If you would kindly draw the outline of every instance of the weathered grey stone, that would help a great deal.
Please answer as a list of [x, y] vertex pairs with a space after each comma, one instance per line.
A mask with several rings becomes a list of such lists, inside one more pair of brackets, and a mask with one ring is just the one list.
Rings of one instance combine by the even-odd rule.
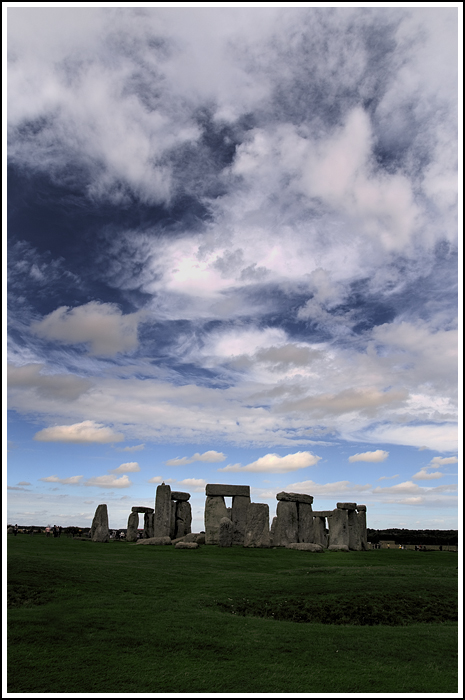
[[359, 512], [363, 511], [366, 512], [368, 506], [364, 505], [357, 504], [357, 511]]
[[298, 528], [297, 503], [292, 501], [284, 501], [280, 500], [277, 505], [277, 520], [273, 536], [273, 546], [284, 546], [289, 543], [296, 542], [298, 538]]
[[248, 509], [250, 502], [250, 497], [246, 496], [234, 496], [232, 501], [231, 516], [230, 516], [234, 526], [233, 535], [233, 545], [243, 546], [245, 534]]
[[313, 515], [314, 517], [318, 517], [327, 518], [332, 516], [333, 514], [333, 510], [329, 510], [331, 511], [313, 511]]
[[256, 503], [249, 503], [247, 507], [244, 540], [244, 547], [257, 548], [270, 548], [270, 543], [269, 508], [268, 504]]
[[154, 523], [154, 535], [157, 537], [169, 537], [171, 532], [171, 487], [162, 483], [156, 488]]
[[281, 492], [276, 495], [277, 501], [293, 502], [304, 503], [312, 505], [314, 499], [313, 496], [303, 494], [288, 492]]
[[336, 508], [333, 512], [333, 516], [328, 519], [329, 531], [329, 545], [336, 545], [349, 546], [349, 535], [348, 514], [348, 510]]
[[286, 548], [298, 550], [303, 551], [307, 551], [311, 552], [318, 553], [324, 552], [324, 549], [322, 545], [314, 543], [291, 543], [287, 545], [286, 544]]
[[364, 506], [365, 510], [359, 510], [357, 513], [357, 517], [359, 526], [360, 540], [361, 550], [367, 550], [367, 536], [366, 513], [366, 506]]
[[250, 486], [244, 485], [236, 485], [214, 484], [206, 484], [206, 496], [221, 496], [225, 497], [238, 496], [246, 496], [250, 497]]
[[186, 492], [175, 491], [171, 491], [171, 499], [177, 501], [188, 501], [190, 498], [190, 494]]
[[349, 552], [349, 547], [346, 545], [333, 545], [335, 544], [328, 546], [328, 551], [340, 551]]
[[314, 538], [314, 542], [324, 547], [326, 544], [326, 540], [325, 517], [315, 516], [313, 522]]
[[131, 509], [132, 512], [143, 513], [145, 514], [150, 513], [154, 513], [154, 509], [149, 507], [135, 506], [134, 505]]
[[196, 542], [189, 542], [181, 541], [177, 543], [176, 542], [175, 548], [178, 549], [198, 549], [200, 545]]
[[354, 510], [349, 510], [348, 513], [349, 537], [349, 549], [353, 551], [361, 551], [362, 549], [360, 533], [360, 525], [358, 517], [358, 513]]
[[170, 506], [171, 510], [170, 519], [170, 537], [172, 540], [175, 536], [176, 528], [176, 512], [177, 504], [175, 501], [171, 501], [171, 505]]
[[172, 543], [175, 544], [180, 541], [189, 542], [196, 542], [199, 535], [198, 533], [192, 533], [192, 532], [187, 534], [182, 537], [177, 538], [174, 540], [172, 540]]
[[184, 536], [191, 532], [191, 526], [192, 518], [191, 505], [186, 501], [177, 501], [176, 508], [175, 531], [175, 536], [176, 538]]
[[144, 525], [143, 538], [152, 538], [154, 535], [154, 513], [153, 509], [150, 510], [153, 512], [148, 512], [144, 514]]
[[338, 509], [349, 510], [355, 510], [357, 507], [357, 503], [347, 502], [336, 503]]
[[137, 541], [138, 537], [139, 516], [138, 512], [131, 512], [128, 518], [127, 530], [126, 537], [126, 541], [133, 542]]
[[207, 496], [205, 504], [205, 541], [207, 545], [213, 544], [217, 545], [218, 541], [220, 522], [222, 518], [227, 517], [227, 511], [223, 496]]
[[307, 503], [297, 502], [298, 520], [298, 543], [313, 543], [314, 541], [313, 514], [311, 505]]
[[200, 545], [202, 545], [206, 543], [206, 540], [205, 533], [199, 533], [198, 535], [197, 533], [196, 542]]
[[270, 530], [270, 545], [273, 546], [274, 546], [274, 535], [276, 528], [277, 518], [278, 517], [274, 516], [271, 523]]
[[227, 516], [231, 521], [232, 519], [232, 507], [226, 507]]
[[167, 536], [163, 537], [155, 537], [144, 539], [137, 540], [136, 544], [139, 545], [143, 544], [146, 545], [154, 545], [158, 546], [165, 545], [171, 545], [172, 541], [170, 537]]
[[219, 527], [218, 540], [218, 545], [221, 547], [232, 547], [233, 534], [234, 526], [231, 520], [227, 517], [223, 517], [220, 521]]
[[106, 503], [98, 505], [92, 522], [90, 534], [93, 542], [109, 542], [109, 533], [108, 512]]

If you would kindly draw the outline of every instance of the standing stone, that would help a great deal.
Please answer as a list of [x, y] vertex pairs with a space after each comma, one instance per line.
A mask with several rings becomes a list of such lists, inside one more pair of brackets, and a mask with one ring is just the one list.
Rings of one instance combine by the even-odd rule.
[[366, 513], [366, 505], [357, 505], [357, 516], [359, 525], [360, 539], [361, 550], [367, 550], [367, 536]]
[[154, 513], [151, 508], [152, 512], [148, 512], [144, 513], [144, 525], [143, 538], [151, 538], [155, 535], [153, 534], [154, 522]]
[[220, 521], [218, 535], [218, 545], [221, 547], [231, 547], [233, 542], [233, 534], [234, 526], [232, 521], [227, 517], [223, 517]]
[[247, 507], [245, 528], [244, 547], [251, 547], [270, 548], [269, 510], [268, 504], [256, 503], [249, 503]]
[[314, 517], [313, 521], [314, 537], [314, 542], [323, 546], [324, 548], [326, 545], [326, 538], [325, 521], [325, 517]]
[[348, 513], [348, 509], [340, 509], [338, 508], [333, 510], [333, 515], [328, 519], [329, 529], [329, 546], [349, 546], [349, 536]]
[[205, 543], [218, 545], [219, 528], [221, 519], [227, 516], [227, 510], [223, 496], [207, 496], [205, 504]]
[[170, 535], [171, 539], [175, 539], [176, 525], [176, 514], [177, 504], [175, 501], [171, 501], [170, 527]]
[[131, 512], [128, 519], [126, 538], [126, 541], [133, 542], [137, 541], [138, 537], [139, 516], [138, 512]]
[[244, 496], [233, 496], [231, 514], [231, 519], [234, 525], [233, 538], [233, 545], [238, 545], [243, 546], [246, 527], [246, 523], [248, 510], [248, 506], [250, 505], [250, 497]]
[[297, 503], [293, 501], [284, 501], [282, 500], [278, 502], [276, 511], [277, 515], [277, 520], [273, 538], [273, 546], [285, 546], [290, 543], [298, 541], [298, 524]]
[[349, 549], [353, 551], [361, 551], [362, 548], [361, 543], [360, 530], [360, 526], [357, 512], [354, 510], [349, 510], [348, 513], [349, 537]]
[[186, 501], [177, 501], [176, 506], [175, 533], [175, 538], [183, 537], [191, 532], [191, 526], [192, 518], [191, 505]]
[[158, 486], [156, 492], [154, 522], [154, 537], [169, 537], [171, 532], [171, 489], [169, 485], [162, 484]]
[[91, 527], [91, 540], [97, 542], [105, 542], [109, 541], [109, 529], [107, 505], [105, 503], [97, 506]]
[[297, 506], [298, 512], [298, 543], [314, 543], [314, 539], [313, 516], [312, 507], [309, 503], [298, 502]]

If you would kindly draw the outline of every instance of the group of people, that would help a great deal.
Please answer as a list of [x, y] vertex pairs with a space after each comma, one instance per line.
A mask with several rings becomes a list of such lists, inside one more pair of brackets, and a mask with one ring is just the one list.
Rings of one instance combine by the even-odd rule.
[[62, 528], [61, 526], [54, 525], [52, 529], [49, 525], [45, 529], [45, 533], [47, 537], [51, 536], [53, 533], [53, 537], [59, 537], [61, 536]]

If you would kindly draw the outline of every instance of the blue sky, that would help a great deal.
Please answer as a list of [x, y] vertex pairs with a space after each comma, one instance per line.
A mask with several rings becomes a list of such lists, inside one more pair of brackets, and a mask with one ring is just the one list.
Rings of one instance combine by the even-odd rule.
[[8, 13], [8, 522], [89, 526], [97, 504], [108, 503], [110, 527], [124, 527], [132, 505], [152, 505], [158, 482], [192, 493], [193, 530], [202, 530], [205, 483], [250, 484], [253, 501], [268, 503], [273, 516], [279, 490], [313, 494], [315, 510], [333, 508], [338, 500], [367, 504], [369, 527], [456, 528], [459, 463], [457, 447], [457, 267], [458, 11], [456, 7], [247, 7], [69, 7], [21, 7], [15, 2]]

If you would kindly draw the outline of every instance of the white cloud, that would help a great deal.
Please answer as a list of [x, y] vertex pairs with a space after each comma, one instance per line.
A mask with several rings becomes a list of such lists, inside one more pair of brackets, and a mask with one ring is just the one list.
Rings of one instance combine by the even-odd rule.
[[153, 483], [160, 484], [164, 481], [163, 477], [159, 476], [155, 476], [148, 480], [148, 483]]
[[399, 474], [395, 474], [397, 475], [389, 476], [382, 476], [377, 479], [379, 480], [383, 480], [397, 478], [399, 477]]
[[87, 420], [80, 423], [68, 425], [55, 426], [41, 430], [34, 435], [34, 440], [45, 442], [65, 442], [83, 444], [101, 443], [103, 444], [122, 441], [124, 438], [123, 434], [114, 432], [112, 429], [91, 420]]
[[318, 496], [338, 497], [339, 495], [356, 494], [359, 492], [368, 492], [371, 488], [370, 484], [361, 485], [354, 484], [347, 480], [323, 484], [319, 484], [311, 480], [307, 480], [302, 482], [297, 482], [287, 485], [284, 490], [299, 493], [306, 493], [310, 495]]
[[140, 467], [138, 463], [136, 462], [131, 462], [127, 463], [123, 463], [118, 467], [110, 471], [113, 473], [122, 474], [134, 472], [138, 472], [140, 471]]
[[90, 343], [90, 355], [113, 356], [120, 352], [128, 352], [133, 350], [138, 346], [137, 328], [143, 316], [142, 312], [124, 315], [115, 304], [92, 301], [85, 305], [71, 309], [65, 306], [60, 307], [40, 321], [31, 323], [31, 331], [37, 335], [48, 340], [54, 340], [67, 344]]
[[204, 492], [205, 488], [207, 482], [203, 479], [197, 478], [187, 478], [177, 482], [180, 486], [192, 488], [196, 492]]
[[431, 461], [431, 465], [434, 466], [439, 465], [454, 464], [458, 462], [458, 461], [457, 457], [433, 457]]
[[85, 486], [93, 487], [108, 488], [129, 488], [132, 484], [127, 475], [124, 475], [119, 478], [111, 475], [104, 475], [102, 476], [94, 477], [87, 479], [84, 483]]
[[439, 472], [429, 472], [424, 468], [412, 476], [412, 479], [423, 480], [437, 479], [443, 477], [444, 475], [443, 473]]
[[138, 444], [140, 445], [133, 446], [129, 446], [122, 448], [116, 448], [117, 451], [124, 452], [134, 452], [143, 450], [145, 448], [145, 444]]
[[373, 494], [391, 495], [406, 494], [434, 494], [457, 490], [457, 485], [443, 485], [435, 487], [421, 487], [410, 480], [405, 482], [388, 487], [377, 487], [373, 490]]
[[379, 449], [375, 451], [362, 453], [358, 453], [349, 457], [348, 460], [350, 462], [355, 462], [359, 461], [368, 462], [372, 462], [377, 463], [385, 461], [389, 455], [389, 452]]
[[221, 452], [219, 452], [212, 450], [204, 452], [203, 454], [196, 453], [189, 458], [185, 457], [181, 458], [175, 458], [165, 461], [166, 465], [171, 466], [178, 466], [190, 464], [197, 461], [202, 462], [212, 463], [216, 463], [224, 461], [227, 457]]
[[231, 465], [218, 469], [218, 471], [231, 472], [256, 472], [279, 473], [285, 473], [316, 465], [321, 458], [308, 452], [299, 452], [281, 457], [276, 454], [268, 454], [249, 464], [243, 467], [239, 464]]
[[386, 425], [367, 430], [364, 434], [365, 438], [377, 442], [405, 445], [410, 445], [416, 447], [428, 444], [428, 449], [440, 451], [456, 451], [457, 447], [457, 428], [456, 424], [448, 423], [441, 425], [428, 424], [426, 425]]
[[83, 477], [83, 475], [75, 476], [64, 478], [60, 478], [55, 475], [38, 479], [41, 481], [55, 483], [60, 483], [66, 485], [76, 485], [80, 484]]

